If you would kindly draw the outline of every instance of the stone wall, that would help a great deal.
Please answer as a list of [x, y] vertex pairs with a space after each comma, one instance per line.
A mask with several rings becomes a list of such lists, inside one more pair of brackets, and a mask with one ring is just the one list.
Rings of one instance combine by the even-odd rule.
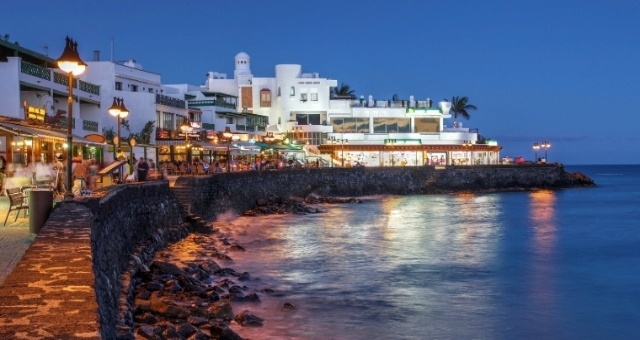
[[127, 304], [122, 298], [130, 295], [131, 286], [129, 282], [131, 275], [141, 265], [150, 261], [155, 251], [164, 247], [170, 242], [186, 236], [189, 232], [182, 223], [184, 219], [184, 211], [169, 188], [168, 182], [163, 181], [115, 187], [99, 200], [88, 200], [84, 203], [92, 210], [91, 236], [95, 281], [95, 292], [98, 303], [102, 337], [106, 339], [116, 338], [118, 322], [127, 318], [117, 314], [128, 313]]
[[356, 196], [386, 194], [404, 195], [454, 192], [459, 191], [520, 190], [536, 188], [559, 188], [587, 184], [577, 180], [575, 174], [567, 173], [561, 165], [552, 164], [542, 165], [523, 165], [447, 167], [443, 169], [437, 169], [433, 167], [357, 168], [331, 169], [312, 169], [234, 173], [198, 177], [186, 176], [177, 179], [176, 186], [190, 187], [191, 211], [205, 218], [213, 218], [219, 214], [229, 211], [239, 213], [254, 207], [256, 199], [269, 197], [273, 195], [284, 197], [292, 196], [303, 197], [313, 194], [324, 196]]
[[0, 338], [49, 338], [53, 339], [92, 338], [116, 339], [122, 328], [127, 333], [127, 326], [122, 324], [122, 320], [127, 320], [127, 301], [122, 300], [129, 296], [131, 273], [144, 263], [148, 263], [157, 249], [163, 248], [170, 242], [188, 235], [190, 229], [183, 223], [184, 212], [170, 188], [168, 180], [123, 186], [116, 186], [96, 193], [96, 197], [78, 199], [56, 205], [47, 221], [15, 269], [0, 288]]

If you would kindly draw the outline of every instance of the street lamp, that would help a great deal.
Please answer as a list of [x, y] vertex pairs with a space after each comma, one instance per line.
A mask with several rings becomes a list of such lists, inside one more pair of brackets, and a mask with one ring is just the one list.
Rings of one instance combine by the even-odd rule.
[[548, 161], [547, 156], [547, 152], [551, 145], [549, 141], [543, 141], [541, 145], [541, 146], [545, 151], [545, 163], [549, 162]]
[[64, 72], [68, 73], [68, 100], [67, 135], [67, 143], [69, 148], [67, 154], [67, 184], [65, 196], [67, 200], [73, 198], [72, 187], [72, 173], [71, 169], [72, 165], [72, 161], [73, 147], [72, 149], [73, 137], [72, 133], [73, 125], [72, 107], [73, 105], [73, 77], [81, 74], [85, 71], [87, 64], [80, 59], [77, 49], [77, 43], [67, 36], [66, 39], [66, 44], [62, 54], [56, 61], [59, 68]]
[[233, 134], [229, 127], [227, 126], [224, 131], [223, 134], [228, 143], [227, 148], [227, 173], [230, 172], [230, 164], [231, 160], [230, 149]]
[[[112, 116], [117, 117], [117, 136], [113, 139], [114, 149], [114, 161], [116, 157], [117, 148], [119, 149], [121, 137], [121, 119], [127, 117], [129, 113], [128, 109], [125, 107], [123, 98], [114, 97], [113, 105], [107, 110]], [[122, 181], [122, 171], [119, 171], [119, 176], [120, 184]]]
[[537, 153], [540, 148], [540, 144], [538, 143], [534, 143], [533, 146], [534, 151], [535, 155], [534, 162], [537, 162], [538, 158], [538, 154]]
[[333, 135], [330, 139], [334, 145], [335, 144], [340, 143], [341, 145], [341, 164], [343, 168], [345, 166], [344, 161], [344, 144], [348, 143], [348, 139], [336, 139]]
[[185, 134], [185, 160], [188, 164], [189, 162], [189, 157], [188, 148], [189, 146], [188, 141], [189, 133], [193, 131], [193, 127], [192, 126], [189, 122], [188, 120], [184, 120], [180, 127], [181, 131]]

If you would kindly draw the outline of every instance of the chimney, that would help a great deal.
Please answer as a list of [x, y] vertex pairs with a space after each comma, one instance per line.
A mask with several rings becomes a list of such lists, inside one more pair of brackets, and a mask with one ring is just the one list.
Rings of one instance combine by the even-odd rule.
[[100, 61], [100, 51], [98, 50], [94, 50], [93, 55], [93, 61]]

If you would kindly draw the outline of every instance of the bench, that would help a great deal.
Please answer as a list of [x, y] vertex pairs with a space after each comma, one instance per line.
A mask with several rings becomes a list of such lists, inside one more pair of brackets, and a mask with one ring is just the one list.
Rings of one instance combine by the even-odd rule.
[[9, 199], [9, 209], [5, 218], [4, 224], [6, 227], [6, 223], [9, 216], [10, 212], [16, 211], [16, 216], [13, 222], [17, 221], [19, 214], [20, 210], [25, 210], [25, 218], [27, 215], [27, 210], [29, 207], [27, 202], [25, 202], [25, 196], [20, 188], [16, 187], [6, 189], [6, 193]]

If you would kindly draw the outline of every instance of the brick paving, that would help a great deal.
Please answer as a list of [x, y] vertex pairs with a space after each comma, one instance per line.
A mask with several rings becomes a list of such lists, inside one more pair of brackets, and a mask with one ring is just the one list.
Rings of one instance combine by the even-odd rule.
[[29, 221], [28, 217], [24, 217], [25, 210], [19, 211], [19, 218], [14, 222], [16, 212], [12, 211], [10, 214], [6, 225], [2, 225], [8, 211], [9, 201], [6, 196], [0, 196], [0, 287], [14, 269], [29, 247], [34, 240], [36, 235], [29, 232]]
[[[3, 268], [11, 268], [0, 288], [0, 339], [99, 339], [98, 307], [94, 289], [94, 280], [90, 236], [90, 212], [87, 208], [75, 203], [65, 203], [51, 215], [43, 228], [35, 236], [29, 233], [28, 218], [17, 219], [21, 222], [0, 228], [2, 251], [6, 258], [0, 259]], [[6, 214], [6, 202], [2, 211]]]

